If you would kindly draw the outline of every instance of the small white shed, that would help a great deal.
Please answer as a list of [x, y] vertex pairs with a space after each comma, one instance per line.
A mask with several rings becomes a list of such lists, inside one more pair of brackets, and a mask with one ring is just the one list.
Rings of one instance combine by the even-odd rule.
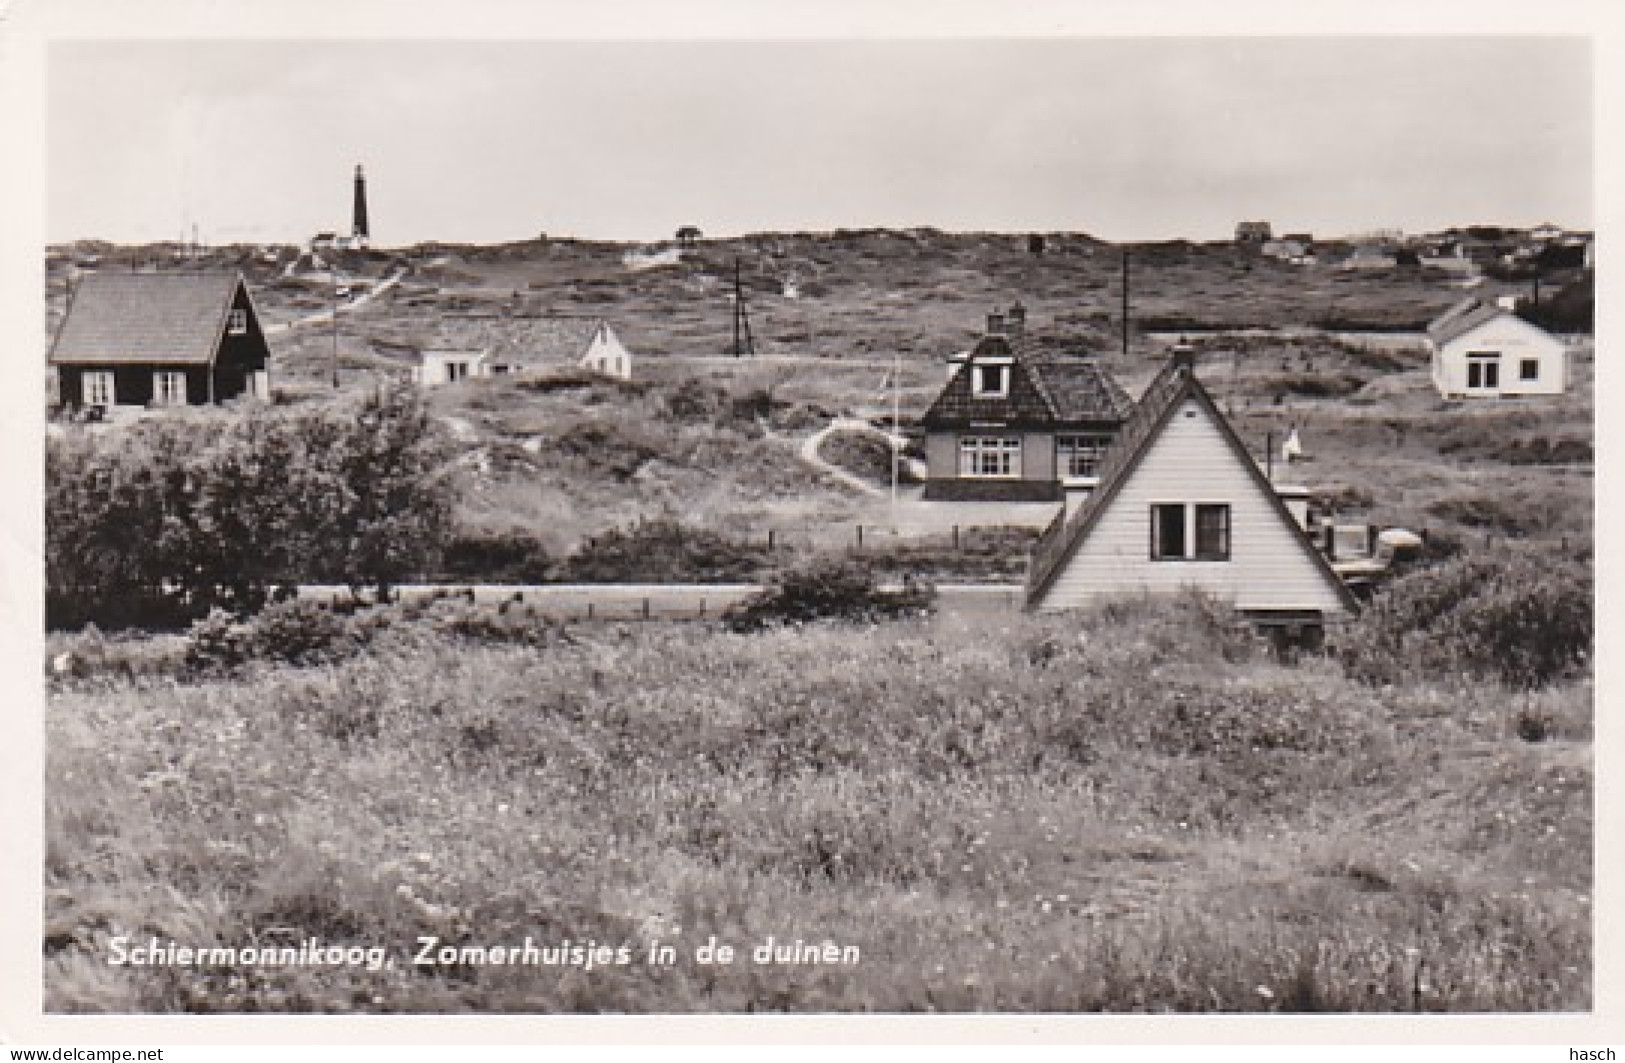
[[1432, 356], [1432, 375], [1436, 388], [1445, 398], [1555, 395], [1565, 393], [1568, 383], [1568, 352], [1562, 341], [1500, 306], [1472, 298], [1457, 304], [1429, 325], [1428, 335]]

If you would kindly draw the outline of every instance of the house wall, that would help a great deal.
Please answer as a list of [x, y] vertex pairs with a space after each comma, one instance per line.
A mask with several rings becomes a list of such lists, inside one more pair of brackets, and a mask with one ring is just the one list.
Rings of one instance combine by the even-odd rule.
[[[1075, 608], [1101, 598], [1143, 592], [1173, 592], [1187, 586], [1196, 586], [1245, 610], [1319, 610], [1329, 618], [1347, 615], [1342, 601], [1300, 537], [1282, 517], [1229, 444], [1219, 427], [1197, 401], [1189, 399], [1173, 416], [1050, 587], [1038, 607], [1045, 610]], [[1150, 512], [1154, 503], [1215, 503], [1231, 505], [1229, 561], [1153, 561], [1150, 557]]]
[[415, 382], [424, 386], [439, 386], [450, 382], [448, 365], [454, 362], [470, 362], [468, 377], [475, 378], [489, 375], [489, 368], [485, 362], [483, 355], [443, 355], [424, 352], [420, 366], [414, 368], [413, 375]]
[[[1063, 499], [1063, 489], [1056, 477], [1054, 437], [1050, 431], [1015, 431], [997, 428], [967, 429], [927, 433], [926, 446], [927, 483], [923, 496], [928, 501], [1055, 501]], [[961, 435], [1019, 436], [1022, 441], [1021, 476], [1016, 478], [962, 477], [959, 473], [959, 443]]]
[[[959, 479], [959, 441], [962, 436], [1019, 436], [1022, 441], [1022, 470], [1020, 479], [1045, 481], [1056, 480], [1056, 474], [1054, 434], [1048, 431], [1016, 431], [995, 428], [931, 432], [927, 435], [925, 448], [928, 479]], [[983, 479], [978, 476], [966, 479]]]
[[[1567, 386], [1567, 351], [1562, 343], [1542, 330], [1511, 315], [1502, 315], [1434, 350], [1433, 367], [1434, 384], [1445, 397], [1549, 395], [1563, 393]], [[1497, 351], [1501, 353], [1498, 389], [1468, 389], [1468, 351]], [[1540, 362], [1539, 378], [1534, 381], [1519, 380], [1519, 364], [1525, 358], [1534, 358]]]
[[208, 402], [209, 369], [202, 366], [167, 366], [148, 364], [110, 366], [58, 366], [58, 388], [61, 401], [68, 406], [82, 406], [82, 377], [83, 373], [111, 370], [114, 374], [114, 398], [116, 406], [145, 407], [152, 403], [154, 392], [154, 373], [162, 369], [181, 370], [187, 373], [187, 397], [189, 405], [202, 405]]
[[[1568, 351], [1560, 340], [1518, 317], [1506, 313], [1481, 325], [1465, 335], [1458, 336], [1436, 351], [1433, 363], [1433, 383], [1444, 397], [1496, 397], [1500, 395], [1560, 395], [1568, 389]], [[1500, 388], [1467, 388], [1467, 355], [1471, 351], [1501, 351]], [[1538, 380], [1518, 380], [1519, 362], [1532, 357], [1541, 363]]]
[[631, 356], [606, 324], [595, 333], [581, 362], [582, 366], [604, 374], [624, 379], [631, 379]]
[[[214, 396], [216, 401], [224, 401], [240, 397], [252, 391], [254, 374], [268, 371], [269, 347], [245, 287], [239, 286], [232, 309], [245, 311], [247, 315], [247, 331], [237, 336], [227, 331], [222, 339], [217, 355], [214, 370]], [[189, 382], [189, 402], [208, 402], [207, 392], [195, 399], [190, 395], [191, 387]]]

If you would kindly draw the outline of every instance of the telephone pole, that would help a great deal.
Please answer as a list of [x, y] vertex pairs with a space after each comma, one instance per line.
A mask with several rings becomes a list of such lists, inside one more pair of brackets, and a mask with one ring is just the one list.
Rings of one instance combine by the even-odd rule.
[[1130, 268], [1128, 251], [1125, 249], [1122, 253], [1122, 352], [1125, 358], [1129, 355], [1130, 330]]
[[739, 260], [736, 256], [734, 266], [734, 296], [732, 353], [736, 358], [748, 355], [753, 357], [755, 353], [742, 284]]

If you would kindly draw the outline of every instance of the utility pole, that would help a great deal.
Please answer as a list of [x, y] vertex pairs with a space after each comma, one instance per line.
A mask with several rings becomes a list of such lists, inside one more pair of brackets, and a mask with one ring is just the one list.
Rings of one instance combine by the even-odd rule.
[[900, 353], [894, 353], [892, 372], [892, 430], [890, 442], [892, 451], [891, 476], [891, 497], [892, 519], [894, 532], [897, 526], [896, 509], [898, 499], [899, 469], [901, 458], [900, 435]]
[[339, 332], [338, 315], [340, 299], [339, 292], [338, 270], [335, 262], [333, 268], [332, 348], [331, 363], [332, 386], [336, 390], [340, 387], [339, 370]]
[[1130, 272], [1129, 255], [1126, 249], [1122, 253], [1122, 353], [1126, 359], [1129, 353], [1130, 331]]
[[734, 301], [732, 354], [737, 358], [746, 355], [754, 356], [755, 352], [753, 339], [750, 328], [742, 284], [739, 260], [736, 256], [734, 275]]

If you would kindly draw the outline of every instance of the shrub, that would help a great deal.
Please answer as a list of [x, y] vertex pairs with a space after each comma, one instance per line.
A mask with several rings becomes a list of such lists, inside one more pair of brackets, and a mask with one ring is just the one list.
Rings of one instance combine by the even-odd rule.
[[328, 607], [313, 602], [297, 600], [272, 604], [254, 617], [246, 627], [253, 657], [300, 666], [314, 665], [349, 656], [358, 649], [355, 627], [350, 620]]
[[595, 583], [748, 582], [755, 579], [770, 567], [769, 557], [762, 547], [738, 542], [708, 530], [689, 527], [671, 518], [663, 517], [608, 531], [586, 541], [560, 566], [559, 577], [562, 581]]
[[927, 614], [933, 609], [934, 590], [927, 585], [906, 579], [901, 589], [889, 590], [879, 587], [869, 566], [848, 560], [822, 560], [782, 573], [768, 589], [727, 611], [724, 618], [727, 627], [734, 632], [752, 632], [783, 624], [798, 624], [821, 620], [867, 623]]
[[388, 625], [387, 609], [365, 614], [349, 614], [321, 603], [296, 600], [275, 602], [248, 620], [239, 620], [218, 607], [188, 630], [184, 662], [187, 671], [201, 675], [236, 672], [253, 661], [266, 661], [304, 667], [328, 664], [352, 657], [364, 650], [381, 628]]
[[258, 409], [242, 415], [168, 419], [96, 438], [52, 441], [47, 453], [46, 566], [48, 624], [65, 627], [93, 620], [105, 626], [182, 626], [218, 607], [241, 616], [261, 607], [277, 584], [308, 581], [387, 587], [433, 565], [452, 505], [449, 484], [440, 472], [444, 456], [420, 398], [394, 389], [355, 400], [292, 411]]
[[454, 581], [475, 581], [522, 583], [540, 583], [548, 580], [553, 563], [541, 541], [528, 532], [520, 529], [463, 533], [451, 538], [442, 549], [442, 575]]
[[1497, 680], [1518, 689], [1541, 686], [1580, 672], [1591, 657], [1594, 633], [1593, 598], [1589, 568], [1572, 560], [1531, 553], [1504, 558], [1462, 557], [1400, 577], [1376, 596], [1360, 620], [1344, 660], [1351, 675], [1373, 682], [1396, 682], [1418, 671], [1448, 671]]
[[216, 608], [205, 617], [195, 622], [187, 633], [187, 647], [184, 659], [186, 670], [196, 673], [230, 672], [242, 667], [252, 658], [252, 643], [244, 626], [225, 610]]

